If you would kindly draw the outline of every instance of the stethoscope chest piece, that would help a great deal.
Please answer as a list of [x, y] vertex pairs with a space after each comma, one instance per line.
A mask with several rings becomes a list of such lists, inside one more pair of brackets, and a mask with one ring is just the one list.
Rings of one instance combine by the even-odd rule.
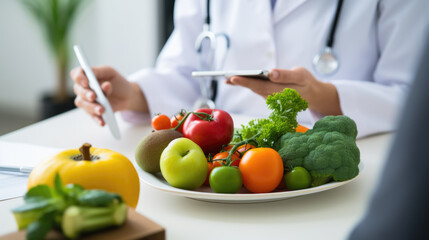
[[336, 7], [335, 13], [330, 31], [328, 37], [326, 44], [322, 51], [313, 58], [313, 66], [316, 72], [322, 75], [327, 76], [334, 74], [338, 70], [339, 66], [339, 62], [337, 56], [333, 51], [334, 43], [334, 39], [339, 19], [343, 3], [344, 0], [338, 0], [337, 9]]
[[325, 76], [334, 74], [338, 69], [339, 67], [339, 62], [337, 57], [330, 47], [325, 47], [322, 51], [313, 58], [313, 66], [316, 71], [321, 74]]

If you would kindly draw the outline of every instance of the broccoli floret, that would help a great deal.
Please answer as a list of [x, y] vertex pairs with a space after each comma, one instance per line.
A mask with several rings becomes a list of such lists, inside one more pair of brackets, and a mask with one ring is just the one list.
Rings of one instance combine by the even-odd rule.
[[306, 168], [310, 173], [312, 177], [312, 186], [318, 186], [331, 180], [338, 181], [343, 181], [351, 179], [358, 175], [359, 171], [358, 165], [360, 161], [360, 153], [356, 143], [357, 130], [356, 125], [353, 120], [346, 116], [328, 116], [321, 119], [315, 124], [313, 129], [303, 133], [289, 133], [285, 134], [276, 142], [275, 147], [282, 157], [285, 166], [289, 168], [299, 166]]
[[[277, 149], [279, 149], [278, 151], [281, 156], [288, 154], [290, 160], [286, 166], [289, 166], [292, 170], [293, 166], [302, 166], [303, 164], [304, 159], [307, 155], [309, 151], [309, 146], [306, 144], [308, 140], [308, 136], [303, 134], [304, 133], [292, 133], [288, 132], [284, 136], [280, 138], [280, 144], [275, 144], [279, 146], [285, 146]], [[291, 136], [301, 136], [299, 137], [291, 138], [293, 137]], [[291, 139], [295, 139], [292, 142]]]
[[341, 116], [327, 116], [323, 118], [316, 122], [314, 126], [312, 131], [324, 131], [333, 132], [333, 131], [342, 133], [353, 138], [354, 139], [356, 139], [357, 135], [357, 129], [356, 125], [354, 121], [348, 117], [343, 115], [339, 115]]

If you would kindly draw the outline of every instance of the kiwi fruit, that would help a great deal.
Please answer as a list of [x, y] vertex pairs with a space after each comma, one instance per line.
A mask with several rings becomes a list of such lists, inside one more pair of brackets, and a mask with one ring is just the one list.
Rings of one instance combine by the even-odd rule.
[[155, 173], [160, 172], [160, 156], [163, 151], [171, 141], [177, 138], [183, 137], [182, 133], [171, 129], [166, 130], [161, 130], [153, 132], [141, 140], [137, 146], [135, 154], [135, 158], [138, 165], [145, 171], [151, 173]]

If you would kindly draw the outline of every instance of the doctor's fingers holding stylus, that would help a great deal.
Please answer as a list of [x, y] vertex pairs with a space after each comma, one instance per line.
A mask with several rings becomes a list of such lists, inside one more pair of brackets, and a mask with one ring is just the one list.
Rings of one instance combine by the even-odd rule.
[[[92, 67], [94, 74], [97, 79], [104, 94], [108, 99], [114, 112], [124, 110], [144, 111], [147, 107], [141, 99], [136, 99], [137, 97], [144, 98], [138, 85], [127, 80], [114, 69], [108, 66]], [[69, 73], [74, 82], [74, 91], [76, 95], [75, 102], [76, 106], [85, 110], [94, 120], [99, 125], [104, 126], [105, 124], [102, 115], [105, 110], [101, 105], [96, 102], [96, 94], [89, 86], [88, 80], [82, 68], [79, 67], [74, 69]], [[135, 103], [139, 101], [139, 105]]]
[[282, 69], [272, 69], [269, 74], [269, 81], [236, 76], [227, 79], [226, 84], [241, 86], [248, 88], [257, 94], [265, 98], [275, 92], [280, 92], [285, 88], [291, 88], [296, 90], [309, 104], [309, 109], [324, 115], [341, 115], [342, 113], [339, 102], [338, 94], [335, 86], [332, 84], [319, 81], [307, 70], [301, 67], [297, 67], [290, 70]]

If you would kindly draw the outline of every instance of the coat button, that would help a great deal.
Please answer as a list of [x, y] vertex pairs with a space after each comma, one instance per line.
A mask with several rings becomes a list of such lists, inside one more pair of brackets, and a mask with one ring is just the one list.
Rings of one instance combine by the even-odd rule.
[[274, 52], [272, 51], [268, 51], [266, 52], [266, 56], [269, 60], [273, 60], [274, 58]]

